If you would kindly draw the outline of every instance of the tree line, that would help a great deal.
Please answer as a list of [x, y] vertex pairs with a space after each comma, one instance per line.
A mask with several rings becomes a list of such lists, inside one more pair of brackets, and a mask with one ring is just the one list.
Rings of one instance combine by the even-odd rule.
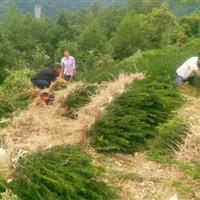
[[24, 67], [36, 69], [54, 62], [59, 62], [64, 48], [68, 48], [71, 54], [75, 56], [80, 70], [83, 70], [98, 65], [111, 64], [116, 60], [120, 60], [133, 54], [139, 51], [144, 51], [150, 49], [159, 48], [173, 44], [182, 44], [191, 38], [198, 37], [200, 33], [200, 11], [195, 11], [189, 15], [178, 17], [171, 11], [168, 3], [164, 2], [160, 4], [146, 4], [136, 5], [135, 1], [131, 1], [123, 5], [114, 4], [109, 6], [103, 6], [98, 4], [94, 4], [88, 8], [83, 8], [74, 12], [75, 11], [62, 10], [56, 20], [46, 17], [37, 19], [30, 13], [21, 11], [15, 7], [10, 7], [5, 11], [5, 15], [0, 20], [0, 78], [1, 83], [11, 71]]

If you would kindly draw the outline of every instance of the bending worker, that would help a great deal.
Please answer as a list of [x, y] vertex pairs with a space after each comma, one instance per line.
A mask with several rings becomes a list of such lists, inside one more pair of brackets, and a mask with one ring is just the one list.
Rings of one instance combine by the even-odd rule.
[[71, 80], [75, 74], [76, 68], [75, 60], [74, 57], [70, 56], [70, 54], [68, 50], [66, 48], [64, 51], [64, 56], [61, 60], [61, 65], [62, 67], [61, 78], [64, 74], [64, 79], [67, 80]]
[[44, 68], [42, 69], [34, 75], [32, 76], [31, 81], [33, 85], [41, 89], [47, 88], [51, 85], [51, 81], [52, 82], [59, 78], [60, 77], [61, 69], [61, 65], [59, 64], [55, 64], [53, 65], [49, 68]]
[[176, 78], [175, 82], [177, 86], [182, 86], [185, 81], [189, 81], [195, 76], [200, 78], [200, 53], [198, 57], [192, 57], [185, 61], [176, 71]]

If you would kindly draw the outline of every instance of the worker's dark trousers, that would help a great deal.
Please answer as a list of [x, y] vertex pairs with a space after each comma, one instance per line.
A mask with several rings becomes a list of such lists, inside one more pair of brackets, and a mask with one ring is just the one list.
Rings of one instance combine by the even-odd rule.
[[64, 75], [64, 79], [67, 80], [71, 80], [72, 78], [72, 76], [70, 75]]
[[175, 84], [176, 86], [180, 86], [184, 84], [184, 82], [188, 81], [192, 86], [195, 80], [195, 78], [194, 77], [190, 77], [188, 80], [184, 80], [182, 77], [177, 74], [176, 73]]
[[45, 80], [31, 80], [32, 84], [35, 86], [36, 86], [41, 89], [48, 88], [50, 85], [49, 81]]

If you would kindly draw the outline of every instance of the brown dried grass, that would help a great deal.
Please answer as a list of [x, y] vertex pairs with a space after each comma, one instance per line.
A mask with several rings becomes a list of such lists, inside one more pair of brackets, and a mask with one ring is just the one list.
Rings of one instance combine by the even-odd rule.
[[179, 114], [187, 119], [190, 125], [190, 128], [188, 133], [185, 139], [184, 140], [183, 144], [180, 145], [179, 150], [180, 151], [175, 152], [175, 157], [180, 160], [186, 161], [190, 161], [194, 160], [199, 161], [200, 159], [200, 99], [195, 97], [187, 96], [187, 102], [185, 106], [179, 111]]

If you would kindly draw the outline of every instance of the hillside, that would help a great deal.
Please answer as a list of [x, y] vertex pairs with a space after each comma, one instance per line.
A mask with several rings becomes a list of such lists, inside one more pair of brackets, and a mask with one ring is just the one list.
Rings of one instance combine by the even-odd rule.
[[[108, 1], [103, 1], [101, 6], [94, 2], [89, 8], [82, 6], [74, 12], [72, 7], [68, 10], [63, 10], [57, 18], [53, 16], [61, 5], [64, 9], [66, 1], [37, 1], [45, 6], [48, 2], [47, 10], [50, 17], [35, 18], [32, 14], [20, 10], [14, 7], [8, 8], [0, 21], [0, 200], [124, 200], [200, 200], [200, 145], [199, 141], [200, 135], [199, 128], [200, 82], [198, 70], [200, 63], [199, 51], [200, 47], [200, 19], [199, 10], [191, 13], [198, 1], [172, 1], [166, 2], [141, 0], [138, 5], [138, 1], [126, 1], [124, 5], [108, 6]], [[190, 74], [186, 77], [181, 87], [175, 85], [176, 69], [191, 57], [195, 72], [187, 68]], [[25, 10], [31, 9], [26, 1], [23, 5]], [[60, 61], [65, 69], [63, 75], [61, 66]], [[55, 2], [58, 7], [51, 10]], [[15, 1], [18, 5], [24, 1]], [[41, 83], [45, 88], [39, 89]], [[74, 0], [70, 6], [76, 5]], [[85, 6], [90, 1], [84, 1]], [[186, 12], [191, 14], [181, 16]], [[83, 1], [78, 1], [81, 6]], [[186, 8], [182, 14], [182, 8]]]
[[[199, 146], [198, 121], [199, 116], [198, 112], [199, 98], [199, 90], [187, 88], [182, 91], [186, 96], [187, 102], [174, 113], [188, 122], [189, 128], [185, 129], [187, 136], [182, 135], [177, 135], [180, 128], [178, 123], [183, 126], [182, 121], [175, 121], [178, 119], [174, 115], [168, 116], [169, 120], [161, 122], [157, 127], [164, 125], [161, 130], [162, 135], [165, 126], [170, 122], [173, 126], [170, 127], [170, 135], [173, 133], [177, 140], [180, 136], [182, 143], [177, 143], [178, 148], [168, 151], [168, 147], [174, 143], [165, 139], [164, 151], [159, 154], [155, 152], [153, 145], [156, 144], [156, 151], [162, 144], [162, 140], [150, 140], [150, 150], [147, 142], [139, 152], [126, 154], [115, 153], [105, 154], [99, 152], [99, 147], [95, 150], [97, 144], [90, 146], [93, 136], [91, 134], [92, 124], [111, 114], [109, 109], [116, 108], [117, 104], [116, 100], [126, 96], [131, 85], [136, 88], [141, 88], [149, 76], [157, 76], [162, 70], [162, 66], [151, 58], [160, 54], [165, 57], [169, 55], [171, 59], [165, 59], [165, 64], [167, 72], [171, 71], [176, 65], [174, 61], [176, 57], [178, 63], [180, 62], [176, 55], [172, 53], [173, 46], [166, 49], [146, 52], [142, 55], [131, 57], [118, 64], [117, 72], [113, 71], [113, 76], [117, 76], [112, 81], [102, 82], [97, 85], [96, 94], [91, 96], [88, 103], [79, 107], [77, 111], [77, 118], [73, 119], [64, 115], [65, 111], [65, 103], [70, 95], [75, 91], [80, 89], [85, 83], [83, 82], [65, 83], [59, 82], [57, 86], [52, 86], [51, 92], [54, 92], [56, 98], [54, 104], [43, 108], [38, 107], [36, 99], [23, 111], [13, 119], [12, 123], [1, 131], [4, 139], [4, 144], [7, 150], [14, 159], [12, 164], [18, 169], [18, 160], [21, 152], [26, 152], [34, 154], [35, 151], [44, 151], [58, 145], [68, 144], [73, 145], [77, 144], [85, 146], [85, 150], [91, 155], [95, 165], [100, 166], [104, 169], [102, 180], [112, 186], [117, 194], [121, 198], [134, 199], [138, 200], [145, 199], [158, 199], [162, 200], [169, 199], [173, 194], [177, 194], [179, 198], [185, 200], [192, 199], [196, 200], [199, 199], [199, 169], [198, 165], [199, 153]], [[200, 44], [197, 39], [180, 48], [189, 47], [184, 57], [190, 55], [198, 49]], [[128, 70], [127, 63], [136, 65], [132, 72], [139, 69], [143, 71], [148, 69], [148, 74], [137, 73], [133, 73], [125, 75], [118, 73]], [[6, 173], [10, 177], [15, 179], [11, 174], [11, 163], [7, 163], [0, 171]], [[164, 86], [157, 94], [153, 90], [153, 85], [149, 88], [151, 92], [149, 94], [160, 95], [160, 93], [168, 90], [167, 81]], [[150, 72], [151, 66], [144, 65], [149, 60], [158, 70]], [[18, 195], [22, 195], [19, 189], [15, 188], [11, 185], [11, 190]], [[179, 96], [173, 96], [171, 91], [170, 97], [175, 100], [167, 99], [172, 102], [178, 101]], [[126, 103], [130, 102], [130, 98], [137, 99], [136, 90]], [[68, 87], [65, 89], [57, 89], [59, 84]], [[137, 127], [145, 126], [138, 122]], [[136, 102], [132, 104], [136, 110]], [[103, 129], [103, 122], [99, 127]], [[173, 61], [173, 66], [168, 65]], [[113, 103], [109, 98], [114, 98]], [[107, 120], [107, 125], [112, 122]], [[177, 122], [178, 129], [174, 126]], [[96, 81], [99, 82], [98, 75]], [[157, 88], [160, 83], [156, 83]], [[148, 90], [143, 91], [148, 94]], [[168, 93], [165, 98], [169, 98]], [[115, 148], [110, 150], [115, 152]], [[149, 114], [153, 111], [148, 110]], [[111, 130], [109, 126], [106, 128]], [[108, 78], [104, 77], [105, 81]], [[125, 105], [122, 106], [125, 110]], [[113, 115], [114, 119], [117, 116]], [[193, 114], [190, 113], [191, 109]], [[128, 119], [126, 114], [125, 118]], [[150, 123], [152, 126], [156, 126]], [[168, 135], [167, 137], [173, 137]]]

